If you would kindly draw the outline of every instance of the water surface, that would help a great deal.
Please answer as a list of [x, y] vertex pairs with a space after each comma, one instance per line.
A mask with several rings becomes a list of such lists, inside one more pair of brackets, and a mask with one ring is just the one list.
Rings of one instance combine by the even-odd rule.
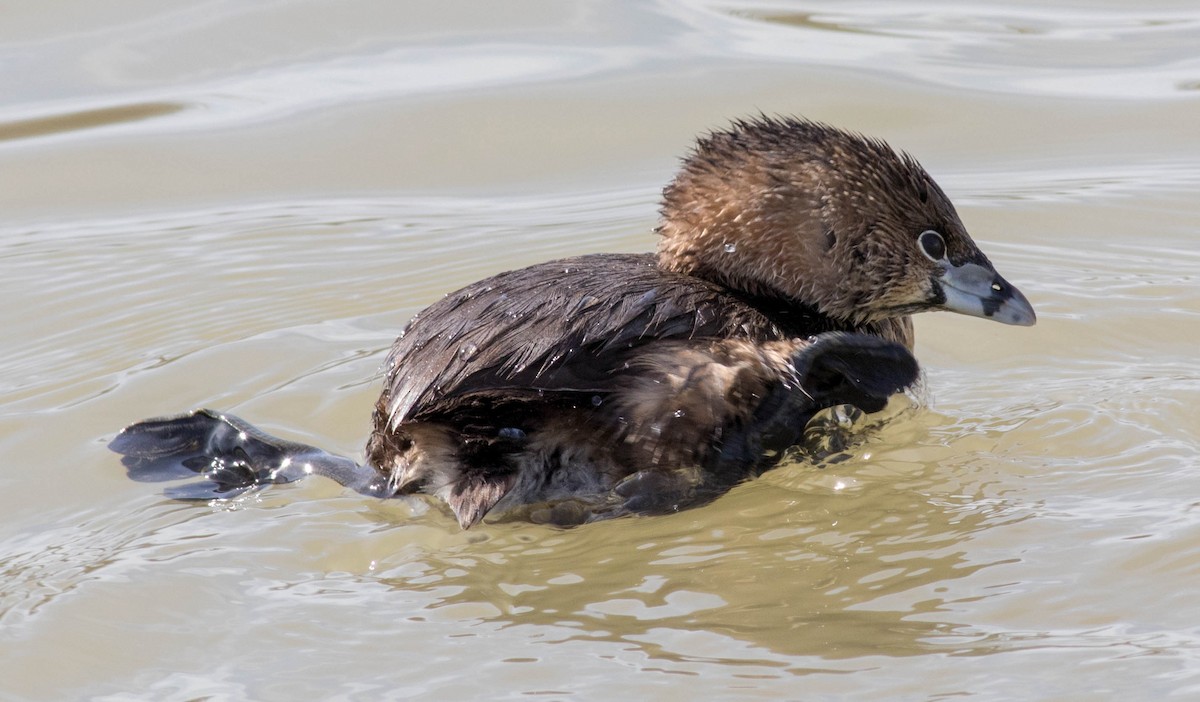
[[[6, 699], [962, 699], [997, 700], [1191, 699], [1200, 694], [1200, 413], [1200, 200], [1200, 56], [1200, 11], [1191, 3], [708, 2], [677, 0], [631, 5], [595, 1], [490, 3], [122, 2], [14, 7], [0, 29], [0, 63], [9, 79], [0, 103], [0, 456], [0, 690]], [[163, 499], [156, 486], [130, 482], [104, 444], [128, 421], [205, 405], [236, 412], [270, 431], [359, 456], [385, 350], [408, 317], [449, 290], [498, 271], [579, 252], [651, 250], [658, 193], [695, 134], [756, 111], [803, 115], [880, 136], [916, 154], [950, 194], [977, 241], [1038, 308], [1039, 325], [1023, 330], [940, 313], [919, 318], [917, 353], [926, 370], [924, 407], [898, 412], [839, 462], [785, 465], [708, 506], [665, 518], [619, 520], [566, 531], [519, 523], [488, 524], [463, 534], [444, 511], [421, 502], [367, 500], [321, 480], [277, 487], [226, 504], [186, 505]]]

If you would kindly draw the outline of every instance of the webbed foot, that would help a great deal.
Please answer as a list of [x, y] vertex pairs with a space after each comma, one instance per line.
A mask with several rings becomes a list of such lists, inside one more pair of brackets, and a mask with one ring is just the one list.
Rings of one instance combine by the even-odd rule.
[[748, 431], [733, 437], [725, 444], [725, 457], [736, 455], [734, 448], [751, 455], [765, 452], [776, 455], [799, 442], [809, 419], [824, 408], [845, 405], [855, 414], [878, 412], [885, 407], [890, 396], [905, 389], [918, 379], [919, 368], [911, 353], [899, 344], [864, 334], [835, 332], [819, 335], [813, 343], [797, 352], [792, 361], [801, 391], [785, 386], [777, 387], [765, 397], [755, 412]]
[[174, 499], [199, 500], [229, 498], [267, 484], [292, 482], [311, 474], [324, 475], [363, 494], [383, 496], [384, 482], [374, 469], [301, 443], [284, 440], [264, 433], [238, 417], [200, 408], [184, 415], [146, 420], [126, 427], [109, 443], [109, 448], [120, 455], [130, 478], [142, 482], [154, 482], [193, 478], [198, 480], [166, 488], [163, 494]]

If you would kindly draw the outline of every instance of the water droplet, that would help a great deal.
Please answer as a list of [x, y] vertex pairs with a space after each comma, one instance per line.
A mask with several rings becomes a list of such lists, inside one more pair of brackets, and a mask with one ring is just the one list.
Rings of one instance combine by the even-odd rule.
[[468, 361], [472, 359], [478, 352], [478, 348], [473, 342], [468, 342], [460, 347], [458, 354], [461, 360]]
[[673, 414], [673, 416], [677, 418], [681, 418], [685, 416], [686, 412], [682, 409], [677, 409]]
[[736, 248], [737, 248], [736, 244], [732, 243], [724, 243], [724, 253], [732, 253], [736, 252]]

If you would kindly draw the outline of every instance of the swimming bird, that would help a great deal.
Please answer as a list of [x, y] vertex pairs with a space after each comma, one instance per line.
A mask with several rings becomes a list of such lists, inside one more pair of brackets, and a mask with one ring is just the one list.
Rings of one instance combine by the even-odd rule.
[[260, 485], [321, 473], [368, 496], [431, 495], [445, 502], [465, 530], [489, 515], [514, 514], [565, 525], [624, 515], [662, 513], [702, 504], [776, 464], [819, 410], [845, 403], [873, 413], [918, 378], [911, 314], [941, 309], [1015, 325], [1032, 325], [1036, 318], [1028, 300], [999, 274], [970, 237], [946, 194], [913, 158], [875, 139], [804, 119], [758, 116], [702, 136], [663, 193], [655, 254], [598, 254], [564, 259], [504, 272], [452, 293], [423, 310], [407, 326], [386, 357], [384, 388], [375, 406], [365, 464], [264, 434], [237, 417], [209, 410], [131, 424], [110, 443], [136, 480], [200, 475], [201, 480], [167, 490], [170, 496], [195, 499], [223, 498]]

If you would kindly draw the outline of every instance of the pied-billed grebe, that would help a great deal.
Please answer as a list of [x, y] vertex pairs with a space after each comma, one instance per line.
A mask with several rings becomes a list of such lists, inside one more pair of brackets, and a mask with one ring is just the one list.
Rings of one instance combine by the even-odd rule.
[[1023, 295], [998, 274], [967, 233], [947, 196], [915, 160], [876, 140], [800, 119], [759, 117], [703, 137], [663, 195], [658, 254], [600, 254], [555, 261], [497, 275], [444, 297], [414, 317], [391, 351], [364, 464], [261, 433], [236, 417], [206, 410], [131, 425], [111, 442], [135, 479], [201, 475], [202, 480], [167, 490], [175, 498], [227, 497], [254, 486], [320, 473], [368, 495], [431, 494], [444, 499], [465, 529], [487, 514], [523, 509], [533, 518], [567, 524], [631, 513], [661, 513], [704, 502], [774, 464], [820, 409], [845, 403], [873, 413], [917, 378], [910, 313], [943, 309], [1020, 325], [1034, 324], [1034, 311]]

